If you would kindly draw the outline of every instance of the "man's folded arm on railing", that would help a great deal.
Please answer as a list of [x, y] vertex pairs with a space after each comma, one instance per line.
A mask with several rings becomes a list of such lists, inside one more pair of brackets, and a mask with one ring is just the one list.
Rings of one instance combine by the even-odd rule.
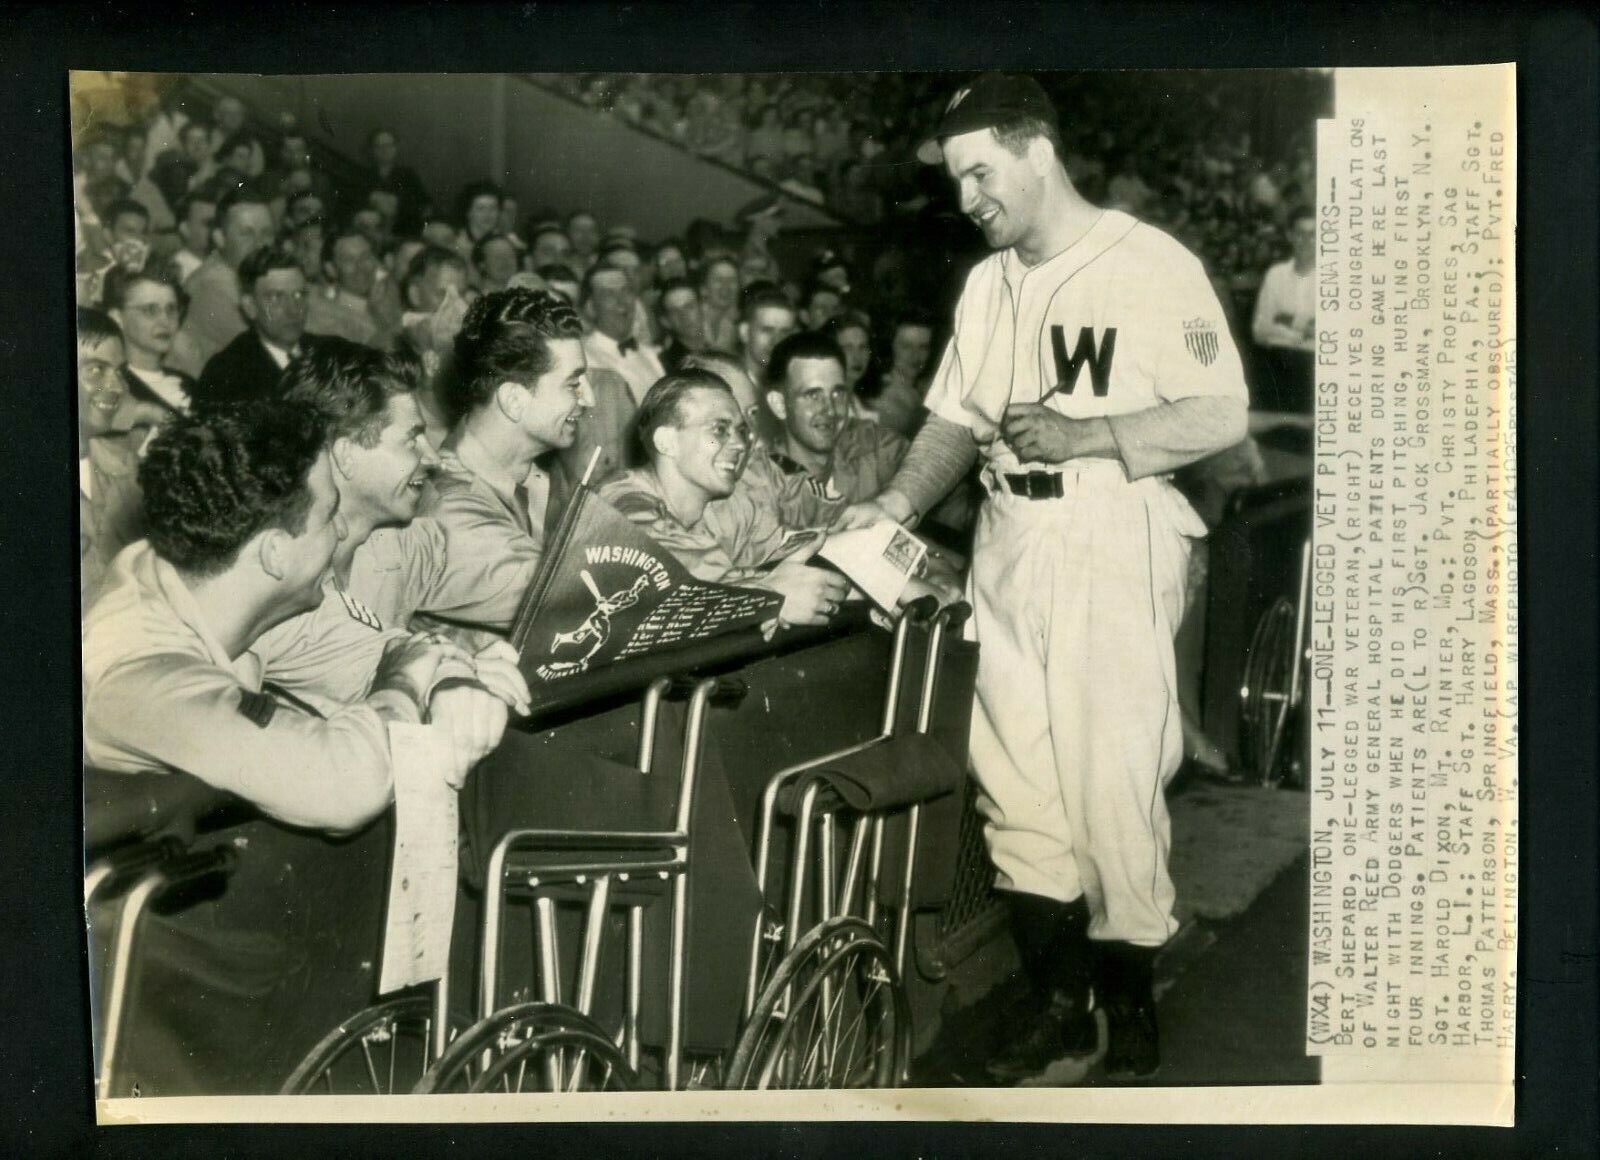
[[190, 655], [174, 652], [143, 655], [117, 664], [92, 685], [85, 702], [85, 755], [88, 765], [121, 773], [176, 769], [245, 799], [273, 818], [293, 825], [338, 832], [358, 829], [387, 808], [393, 793], [387, 729], [390, 722], [418, 722], [420, 715], [413, 697], [396, 687], [378, 688], [364, 700], [321, 718], [279, 704], [268, 694], [251, 691], [222, 669]]

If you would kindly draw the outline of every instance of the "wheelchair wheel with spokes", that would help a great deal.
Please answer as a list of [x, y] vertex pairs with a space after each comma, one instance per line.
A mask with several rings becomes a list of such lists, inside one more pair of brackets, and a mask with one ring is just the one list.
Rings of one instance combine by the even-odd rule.
[[809, 931], [783, 959], [763, 992], [741, 1034], [728, 1068], [727, 1086], [732, 1089], [819, 1089], [899, 1086], [910, 1064], [910, 1010], [888, 950], [869, 925], [853, 916], [828, 920]]
[[460, 1034], [433, 1068], [423, 1075], [413, 1090], [420, 1094], [437, 1093], [588, 1091], [635, 1091], [639, 1081], [618, 1048], [598, 1025], [572, 1007], [536, 1002], [519, 1004], [497, 1011]]
[[281, 1087], [281, 1094], [380, 1095], [409, 1092], [430, 1066], [434, 1007], [431, 996], [415, 995], [398, 998], [366, 1008], [339, 1025], [309, 1052]]
[[1304, 691], [1296, 688], [1295, 669], [1302, 659], [1295, 655], [1296, 636], [1295, 607], [1290, 599], [1282, 596], [1261, 615], [1251, 639], [1240, 691], [1240, 754], [1263, 785], [1275, 785], [1295, 780], [1291, 767], [1295, 764], [1291, 750], [1295, 733], [1294, 722]]

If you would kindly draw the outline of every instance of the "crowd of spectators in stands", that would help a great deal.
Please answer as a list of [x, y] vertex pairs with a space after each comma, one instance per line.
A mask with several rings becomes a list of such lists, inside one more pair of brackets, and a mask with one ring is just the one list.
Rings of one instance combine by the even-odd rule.
[[[264, 395], [288, 364], [333, 336], [414, 359], [423, 381], [417, 399], [430, 440], [440, 443], [456, 418], [447, 404], [451, 346], [470, 305], [482, 295], [519, 286], [554, 290], [578, 307], [596, 400], [593, 442], [607, 444], [606, 468], [621, 466], [621, 430], [655, 379], [702, 352], [735, 357], [758, 391], [757, 428], [778, 429], [762, 400], [769, 353], [791, 331], [825, 331], [840, 347], [854, 415], [907, 438], [915, 433], [965, 254], [978, 248], [936, 168], [905, 163], [943, 77], [897, 74], [840, 76], [571, 75], [543, 79], [585, 104], [776, 183], [732, 222], [690, 221], [681, 236], [646, 241], [627, 222], [602, 222], [581, 205], [525, 209], [493, 181], [473, 179], [451, 189], [429, 189], [406, 159], [406, 126], [374, 128], [359, 159], [315, 157], [310, 136], [293, 118], [256, 116], [231, 94], [204, 101], [182, 84], [150, 88], [121, 123], [103, 119], [76, 138], [74, 158], [79, 306], [105, 310], [122, 335], [120, 430], [179, 414], [195, 405]], [[1288, 133], [1270, 158], [1253, 149], [1245, 100], [1230, 104], [1227, 74], [1201, 81], [1178, 74], [1137, 85], [1116, 75], [1055, 77], [1069, 172], [1090, 199], [1125, 209], [1170, 231], [1206, 258], [1244, 349], [1253, 334], [1278, 382], [1306, 323], [1295, 305], [1276, 304], [1307, 278], [1303, 233], [1312, 178], [1305, 134]], [[825, 201], [857, 225], [801, 248], [781, 239], [789, 199]], [[1271, 317], [1251, 324], [1258, 283], [1277, 262]]]
[[[1289, 214], [1312, 198], [1312, 142], [1307, 118], [1294, 131], [1268, 136], [1253, 131], [1253, 111], [1272, 101], [1299, 111], [1314, 106], [1322, 79], [1313, 74], [1246, 76], [1242, 74], [1096, 74], [1040, 74], [1061, 109], [1069, 174], [1090, 200], [1125, 210], [1166, 229], [1207, 259], [1213, 273], [1236, 297], [1253, 292], [1266, 268], [1288, 249]], [[872, 226], [898, 214], [912, 213], [943, 193], [939, 181], [913, 162], [914, 143], [949, 84], [940, 74], [863, 73], [859, 74], [558, 74], [537, 78], [589, 107], [770, 183], [794, 198], [825, 206], [852, 223]]]

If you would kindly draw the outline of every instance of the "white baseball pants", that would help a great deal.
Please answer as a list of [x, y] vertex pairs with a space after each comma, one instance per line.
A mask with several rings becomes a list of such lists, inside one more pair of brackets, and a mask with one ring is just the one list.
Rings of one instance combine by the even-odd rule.
[[1167, 870], [1171, 823], [1162, 791], [1181, 763], [1183, 749], [1173, 642], [1183, 612], [1190, 539], [1206, 530], [1187, 502], [1164, 480], [1150, 478], [1130, 483], [1115, 460], [1087, 460], [1063, 466], [1063, 498], [1037, 501], [1014, 495], [994, 477], [977, 525], [969, 592], [974, 611], [970, 631], [981, 644], [970, 749], [999, 887], [1069, 901], [1086, 894], [1092, 915], [1090, 937], [1158, 947], [1175, 932], [1174, 889]]

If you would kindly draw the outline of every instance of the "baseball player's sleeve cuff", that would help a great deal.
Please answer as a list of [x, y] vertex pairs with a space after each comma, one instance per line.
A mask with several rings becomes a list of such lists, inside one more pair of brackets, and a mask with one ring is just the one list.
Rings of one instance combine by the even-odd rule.
[[1132, 413], [1108, 417], [1108, 424], [1130, 480], [1167, 473], [1232, 446], [1246, 437], [1248, 430], [1248, 408], [1241, 400], [1216, 396], [1193, 396]]
[[907, 454], [904, 462], [887, 489], [899, 493], [910, 502], [913, 512], [920, 515], [936, 505], [967, 472], [976, 460], [977, 450], [971, 429], [931, 413]]

